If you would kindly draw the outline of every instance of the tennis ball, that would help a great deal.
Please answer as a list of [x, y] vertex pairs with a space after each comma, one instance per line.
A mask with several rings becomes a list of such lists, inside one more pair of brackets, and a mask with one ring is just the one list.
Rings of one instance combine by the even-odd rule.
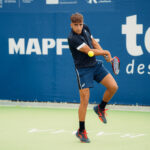
[[93, 57], [94, 56], [94, 52], [93, 51], [89, 51], [88, 54], [89, 57]]

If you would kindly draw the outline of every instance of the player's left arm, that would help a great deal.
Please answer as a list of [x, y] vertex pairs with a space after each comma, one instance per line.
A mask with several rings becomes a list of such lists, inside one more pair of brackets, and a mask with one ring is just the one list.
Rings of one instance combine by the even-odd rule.
[[[92, 40], [92, 44], [95, 49], [103, 50], [99, 43], [92, 37], [91, 40]], [[104, 55], [104, 57], [107, 62], [108, 57], [105, 57]], [[110, 60], [112, 60], [111, 53], [110, 54]]]
[[99, 43], [92, 37], [91, 40], [92, 40], [92, 44], [95, 49], [103, 50]]

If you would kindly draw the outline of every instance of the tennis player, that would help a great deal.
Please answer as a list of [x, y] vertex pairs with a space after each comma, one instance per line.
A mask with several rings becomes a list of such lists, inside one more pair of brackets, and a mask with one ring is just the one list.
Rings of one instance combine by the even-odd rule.
[[[82, 142], [89, 143], [90, 141], [88, 137], [87, 138], [87, 133], [85, 129], [85, 120], [87, 108], [89, 100], [90, 93], [90, 89], [91, 87], [92, 89], [94, 80], [98, 83], [100, 83], [106, 87], [106, 90], [103, 96], [103, 98], [99, 105], [98, 105], [93, 108], [95, 112], [103, 123], [107, 123], [105, 116], [105, 112], [106, 110], [105, 108], [107, 104], [116, 92], [118, 88], [118, 86], [116, 82], [112, 76], [103, 65], [102, 61], [97, 61], [95, 56], [104, 56], [107, 62], [110, 62], [112, 59], [110, 52], [107, 50], [103, 50], [99, 44], [93, 37], [88, 27], [88, 26], [83, 23], [83, 15], [79, 13], [76, 13], [71, 16], [71, 31], [68, 38], [69, 47], [72, 54], [75, 66], [75, 67], [79, 89], [80, 97], [80, 104], [78, 113], [79, 115], [79, 128], [76, 134], [76, 135], [80, 140]], [[94, 57], [89, 57], [88, 54], [89, 50], [94, 52]]]

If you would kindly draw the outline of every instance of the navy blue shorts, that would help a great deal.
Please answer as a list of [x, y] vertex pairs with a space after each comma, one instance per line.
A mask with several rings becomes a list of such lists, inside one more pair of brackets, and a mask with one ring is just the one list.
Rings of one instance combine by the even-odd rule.
[[79, 89], [90, 88], [94, 87], [94, 80], [99, 83], [102, 81], [105, 76], [109, 73], [107, 69], [104, 67], [102, 61], [97, 61], [97, 64], [96, 65], [92, 67], [84, 68], [76, 69], [77, 78], [78, 82]]

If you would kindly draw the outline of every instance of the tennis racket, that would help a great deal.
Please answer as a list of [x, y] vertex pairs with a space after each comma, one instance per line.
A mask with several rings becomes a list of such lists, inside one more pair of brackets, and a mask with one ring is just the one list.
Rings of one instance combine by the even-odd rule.
[[[120, 70], [120, 61], [118, 57], [116, 56], [115, 56], [110, 63], [112, 64], [112, 68], [115, 75], [118, 75]], [[105, 58], [108, 57], [106, 54]]]
[[111, 62], [113, 71], [115, 75], [118, 75], [120, 70], [120, 61], [118, 57], [116, 55], [112, 60]]

